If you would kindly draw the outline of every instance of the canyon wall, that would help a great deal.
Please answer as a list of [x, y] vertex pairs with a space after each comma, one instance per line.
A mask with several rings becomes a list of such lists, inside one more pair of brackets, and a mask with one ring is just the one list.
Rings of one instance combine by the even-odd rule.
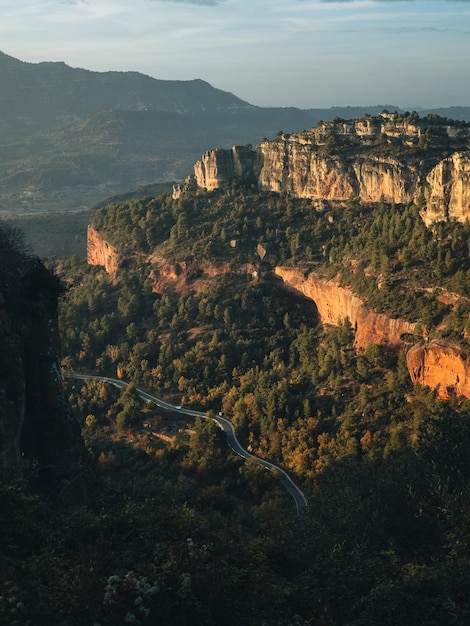
[[302, 270], [296, 268], [276, 267], [275, 274], [281, 278], [286, 286], [304, 295], [315, 302], [320, 320], [324, 324], [337, 325], [346, 318], [350, 320], [355, 332], [355, 347], [365, 348], [371, 343], [384, 343], [392, 350], [396, 351], [405, 347], [403, 335], [414, 333], [415, 325], [399, 318], [394, 319], [367, 309], [363, 306], [363, 302], [350, 289], [340, 286], [333, 280], [326, 280], [314, 273], [305, 274]]
[[88, 225], [87, 236], [87, 262], [91, 265], [96, 265], [104, 267], [107, 273], [115, 278], [123, 261], [122, 257], [112, 245], [97, 231], [92, 227]]
[[427, 226], [437, 221], [451, 219], [463, 222], [470, 218], [470, 153], [457, 152], [443, 160], [435, 167], [431, 171], [426, 178], [425, 192], [426, 198], [426, 205], [421, 214]]
[[423, 345], [414, 345], [407, 353], [407, 365], [413, 383], [427, 386], [437, 391], [438, 397], [445, 400], [454, 395], [470, 398], [470, 353], [458, 347], [436, 341], [432, 341]]
[[[211, 190], [234, 178], [254, 182], [262, 189], [289, 193], [299, 198], [343, 202], [355, 195], [365, 202], [377, 202], [383, 199], [390, 203], [407, 204], [424, 195], [426, 205], [422, 215], [426, 223], [453, 218], [464, 222], [470, 215], [469, 188], [470, 166], [470, 132], [468, 128], [447, 124], [409, 123], [394, 115], [384, 114], [375, 118], [352, 121], [331, 122], [312, 129], [287, 135], [281, 134], [273, 141], [264, 140], [254, 151], [245, 146], [206, 151], [194, 167], [194, 177], [187, 182]], [[184, 192], [184, 185], [178, 187], [175, 193]], [[450, 151], [452, 156], [444, 158]]]
[[167, 293], [185, 293], [189, 291], [198, 292], [205, 288], [208, 280], [220, 275], [231, 274], [241, 274], [256, 277], [258, 269], [256, 265], [248, 263], [235, 266], [227, 262], [223, 262], [217, 263], [204, 260], [199, 261], [195, 260], [191, 262], [169, 263], [163, 258], [155, 257], [150, 257], [148, 260], [150, 267], [150, 277], [153, 292], [162, 294]]
[[348, 289], [340, 286], [334, 281], [327, 281], [313, 273], [305, 274], [302, 270], [295, 268], [276, 267], [276, 273], [284, 282], [287, 287], [301, 293], [315, 302], [321, 323], [335, 325], [348, 317], [355, 331], [355, 347], [364, 349], [370, 343], [383, 343], [394, 351], [406, 350], [407, 366], [412, 382], [435, 390], [440, 399], [446, 400], [453, 396], [459, 396], [470, 398], [470, 353], [462, 348], [439, 341], [433, 341], [420, 345], [409, 346], [403, 339], [404, 335], [413, 334], [416, 325], [401, 319], [394, 319], [382, 314], [378, 314], [365, 308], [361, 300]]

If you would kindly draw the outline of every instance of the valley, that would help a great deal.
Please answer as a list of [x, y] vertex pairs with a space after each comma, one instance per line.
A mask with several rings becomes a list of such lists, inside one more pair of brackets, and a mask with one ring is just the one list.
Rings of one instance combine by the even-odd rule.
[[[469, 124], [427, 113], [363, 112], [354, 119], [311, 120], [317, 112], [261, 111], [200, 81], [162, 84], [136, 74], [100, 75], [55, 64], [34, 67], [0, 57], [1, 64], [25, 73], [30, 88], [56, 97], [55, 109], [20, 110], [4, 128], [4, 138], [18, 137], [18, 147], [3, 159], [5, 204], [14, 210], [0, 228], [0, 620], [6, 624], [81, 624], [269, 625], [466, 624], [470, 615], [470, 537], [468, 529], [470, 486], [470, 285]], [[79, 81], [93, 86], [94, 104], [78, 96]], [[252, 147], [249, 122], [274, 138], [259, 137]], [[3, 112], [14, 111], [14, 93], [2, 97]], [[124, 108], [103, 113], [109, 94]], [[186, 417], [183, 427], [175, 428], [169, 410]], [[38, 163], [32, 145], [49, 146]], [[39, 216], [49, 198], [57, 212]], [[190, 126], [196, 119], [199, 136], [192, 144]], [[293, 129], [273, 130], [288, 118]], [[95, 182], [104, 194], [117, 194], [101, 202]], [[128, 83], [137, 96], [129, 105]], [[70, 118], [70, 98], [78, 108]], [[9, 204], [16, 193], [22, 205]]]

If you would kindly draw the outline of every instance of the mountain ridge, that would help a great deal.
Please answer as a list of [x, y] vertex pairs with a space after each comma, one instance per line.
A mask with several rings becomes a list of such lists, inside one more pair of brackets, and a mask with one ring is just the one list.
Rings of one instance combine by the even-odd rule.
[[[137, 72], [100, 72], [70, 67], [62, 62], [27, 63], [0, 52], [0, 79], [3, 83], [0, 98], [0, 175], [2, 182], [0, 193], [0, 216], [27, 219], [35, 215], [82, 210], [113, 196], [147, 185], [182, 180], [191, 173], [195, 161], [206, 151], [216, 147], [229, 148], [234, 145], [256, 145], [280, 132], [289, 133], [313, 127], [321, 120], [327, 121], [339, 116], [350, 119], [367, 114], [376, 115], [386, 108], [393, 110], [395, 105], [333, 107], [326, 109], [301, 109], [294, 107], [264, 108], [253, 105], [228, 92], [221, 91], [199, 78], [191, 81], [162, 81]], [[453, 111], [462, 118], [470, 119], [470, 109], [463, 107]]]
[[[349, 121], [337, 118], [331, 122], [319, 123], [315, 129], [289, 134], [279, 134], [275, 140], [265, 140], [254, 149], [243, 146], [234, 146], [229, 150], [221, 148], [205, 152], [194, 168], [194, 176], [186, 180], [189, 187], [195, 182], [198, 187], [212, 190], [235, 178], [256, 183], [259, 188], [288, 194], [321, 202], [344, 202], [354, 195], [364, 202], [377, 202], [381, 199], [398, 204], [408, 204], [423, 196], [426, 205], [422, 207], [422, 217], [427, 224], [446, 219], [467, 220], [470, 215], [469, 193], [467, 182], [470, 170], [470, 125], [464, 122], [452, 121], [430, 114], [422, 119], [415, 113], [403, 114], [383, 112], [376, 117], [366, 116], [358, 120]], [[175, 195], [186, 189], [183, 185], [175, 188]]]

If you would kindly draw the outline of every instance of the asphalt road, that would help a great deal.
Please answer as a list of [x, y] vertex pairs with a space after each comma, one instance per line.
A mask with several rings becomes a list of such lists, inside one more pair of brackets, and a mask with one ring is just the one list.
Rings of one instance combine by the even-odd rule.
[[[242, 447], [236, 436], [235, 429], [232, 423], [227, 419], [219, 415], [210, 416], [224, 432], [227, 438], [227, 443], [234, 453], [245, 459], [254, 459], [267, 470], [272, 472], [278, 478], [294, 499], [296, 509], [298, 516], [308, 505], [307, 499], [301, 490], [292, 480], [285, 470], [278, 466], [270, 462], [260, 458], [250, 453]], [[146, 402], [152, 402], [164, 410], [171, 412], [194, 417], [199, 416], [205, 418], [209, 418], [206, 413], [177, 406], [171, 404], [136, 387], [137, 395]], [[127, 386], [127, 382], [117, 379], [94, 375], [75, 374], [67, 376], [73, 378], [82, 380], [93, 379], [102, 381], [113, 385], [119, 388], [123, 388]]]

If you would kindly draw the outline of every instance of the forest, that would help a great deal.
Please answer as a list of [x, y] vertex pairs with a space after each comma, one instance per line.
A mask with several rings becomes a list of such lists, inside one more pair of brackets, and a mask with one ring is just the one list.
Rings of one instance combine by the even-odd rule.
[[[464, 625], [470, 621], [470, 460], [470, 401], [458, 398], [440, 402], [431, 390], [412, 386], [403, 353], [394, 354], [378, 343], [356, 351], [350, 320], [338, 320], [337, 327], [320, 327], [313, 303], [285, 290], [272, 274], [273, 264], [298, 266], [341, 278], [374, 310], [392, 312], [420, 324], [412, 343], [430, 336], [449, 337], [466, 347], [469, 324], [470, 261], [467, 224], [441, 223], [427, 230], [419, 215], [420, 206], [363, 205], [356, 199], [317, 211], [310, 201], [264, 192], [234, 181], [218, 191], [174, 198], [167, 194], [110, 205], [97, 210], [92, 223], [129, 260], [116, 279], [78, 258], [50, 259], [48, 265], [65, 287], [60, 307], [65, 395], [80, 426], [90, 462], [85, 476], [52, 499], [5, 484], [0, 490], [0, 534], [4, 557], [0, 565], [0, 616], [5, 624], [126, 624], [362, 626], [408, 624]], [[234, 425], [246, 449], [285, 468], [308, 496], [309, 508], [298, 518], [291, 499], [271, 473], [230, 453], [219, 429], [209, 420], [183, 421], [137, 398], [136, 385], [172, 402], [207, 412], [222, 412]], [[157, 254], [172, 263], [199, 259], [228, 263], [234, 269], [181, 292], [154, 293], [150, 276], [151, 260]], [[132, 382], [124, 391], [98, 381], [78, 381], [68, 376], [75, 372], [99, 374]], [[460, 296], [453, 308], [437, 299], [443, 290]], [[258, 266], [256, 275], [237, 272], [240, 263]], [[258, 245], [269, 252], [260, 260]]]

